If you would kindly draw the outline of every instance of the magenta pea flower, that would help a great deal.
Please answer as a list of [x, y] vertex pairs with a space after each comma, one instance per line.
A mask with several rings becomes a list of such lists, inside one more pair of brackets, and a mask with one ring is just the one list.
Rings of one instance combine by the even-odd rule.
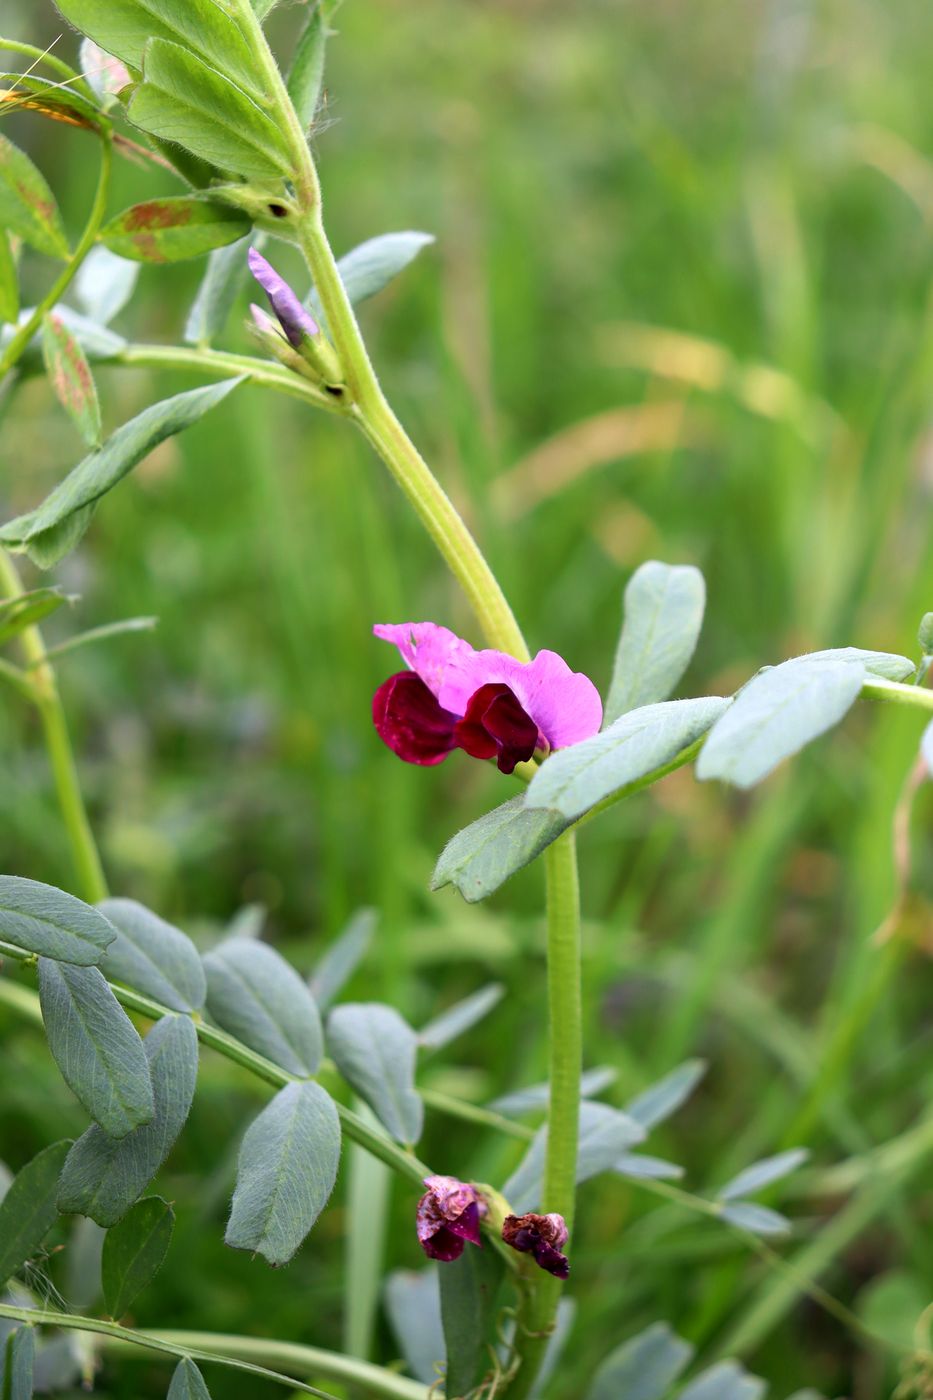
[[377, 625], [374, 635], [397, 646], [409, 670], [394, 674], [377, 689], [373, 702], [373, 723], [384, 742], [404, 761], [424, 765], [436, 765], [457, 747], [479, 759], [495, 758], [502, 773], [511, 773], [518, 762], [529, 760], [537, 749], [547, 751], [567, 747], [599, 732], [603, 708], [595, 686], [584, 674], [575, 672], [553, 651], [542, 650], [528, 663], [492, 649], [477, 650], [446, 628], [430, 622]]
[[502, 1237], [505, 1243], [520, 1252], [530, 1253], [541, 1268], [559, 1279], [567, 1279], [570, 1269], [568, 1258], [561, 1251], [568, 1238], [567, 1226], [562, 1216], [556, 1213], [544, 1215], [528, 1213], [522, 1216], [508, 1215], [503, 1222]]
[[[265, 292], [286, 337], [294, 349], [301, 349], [306, 339], [319, 335], [319, 327], [293, 290], [264, 257], [255, 249], [250, 249], [247, 259], [250, 272]], [[254, 319], [259, 320], [254, 311]]]
[[475, 1188], [451, 1176], [433, 1175], [425, 1178], [424, 1183], [428, 1189], [418, 1202], [416, 1219], [417, 1237], [426, 1255], [430, 1258], [446, 1262], [459, 1258], [467, 1241], [481, 1247], [480, 1221], [487, 1208]]

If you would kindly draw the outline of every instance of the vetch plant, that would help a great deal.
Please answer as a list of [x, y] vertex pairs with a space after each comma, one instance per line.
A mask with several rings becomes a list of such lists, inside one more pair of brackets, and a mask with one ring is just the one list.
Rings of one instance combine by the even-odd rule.
[[[709, 1199], [674, 1186], [680, 1167], [633, 1149], [691, 1093], [703, 1066], [685, 1064], [621, 1111], [595, 1098], [607, 1085], [583, 1075], [577, 830], [609, 808], [695, 760], [697, 777], [749, 788], [840, 721], [860, 698], [933, 713], [933, 694], [920, 686], [932, 652], [928, 618], [921, 629], [922, 660], [851, 647], [798, 656], [762, 670], [734, 695], [672, 698], [694, 653], [706, 604], [703, 578], [695, 567], [645, 562], [626, 585], [623, 627], [605, 703], [591, 680], [550, 649], [531, 654], [509, 604], [476, 542], [383, 395], [353, 310], [398, 274], [430, 239], [422, 233], [386, 234], [335, 260], [324, 228], [321, 190], [308, 138], [318, 106], [333, 3], [308, 4], [297, 49], [283, 72], [262, 30], [271, 0], [57, 0], [62, 15], [81, 37], [76, 61], [7, 41], [27, 66], [3, 77], [2, 109], [76, 126], [99, 153], [98, 179], [83, 232], [72, 243], [48, 183], [25, 153], [0, 135], [0, 372], [13, 385], [42, 369], [88, 451], [43, 501], [0, 527], [0, 645], [0, 679], [40, 717], [74, 863], [73, 892], [11, 874], [0, 877], [0, 935], [4, 956], [34, 971], [38, 995], [17, 984], [16, 1007], [43, 1020], [55, 1064], [92, 1121], [78, 1141], [53, 1143], [19, 1171], [0, 1206], [0, 1285], [28, 1269], [61, 1214], [86, 1217], [107, 1230], [102, 1261], [106, 1318], [66, 1312], [11, 1291], [0, 1316], [18, 1324], [5, 1346], [6, 1394], [30, 1396], [38, 1358], [63, 1328], [89, 1338], [85, 1369], [107, 1348], [145, 1348], [171, 1358], [170, 1398], [208, 1396], [202, 1367], [213, 1361], [305, 1394], [333, 1394], [294, 1375], [380, 1397], [531, 1397], [561, 1342], [563, 1282], [573, 1278], [577, 1185], [607, 1171], [732, 1227], [777, 1268], [763, 1237], [786, 1233], [791, 1222], [769, 1206], [745, 1199], [803, 1163], [793, 1151], [755, 1164]], [[216, 410], [246, 383], [288, 395], [359, 430], [390, 471], [472, 606], [480, 649], [436, 621], [375, 623], [376, 637], [396, 647], [405, 666], [380, 684], [373, 701], [373, 723], [388, 748], [411, 765], [434, 766], [460, 750], [512, 779], [509, 799], [452, 836], [436, 862], [434, 889], [453, 884], [468, 902], [484, 899], [540, 855], [545, 865], [548, 1083], [486, 1108], [417, 1090], [418, 1052], [437, 1048], [495, 1007], [495, 989], [416, 1033], [394, 1008], [375, 1003], [333, 1003], [366, 943], [357, 925], [307, 983], [280, 954], [256, 938], [232, 935], [202, 956], [187, 935], [129, 897], [111, 896], [87, 815], [53, 665], [38, 625], [67, 601], [56, 587], [23, 588], [12, 555], [51, 570], [76, 548], [115, 487], [156, 447]], [[225, 1242], [280, 1267], [294, 1256], [329, 1203], [347, 1141], [392, 1169], [410, 1196], [410, 1236], [437, 1265], [444, 1356], [438, 1377], [413, 1379], [332, 1350], [199, 1334], [138, 1333], [121, 1322], [170, 1252], [173, 1210], [148, 1188], [182, 1132], [196, 1089], [200, 1045], [227, 1058], [274, 1091], [242, 1138]], [[129, 343], [108, 325], [133, 292], [134, 265], [207, 257], [207, 266], [180, 345]], [[588, 1400], [662, 1400], [690, 1362], [692, 1347], [660, 1324], [616, 1347], [588, 1383]], [[416, 1154], [426, 1107], [458, 1116], [527, 1145], [511, 1177], [498, 1185], [460, 1180], [457, 1161], [423, 1163]], [[104, 438], [94, 364], [177, 367], [205, 381], [151, 406]], [[177, 175], [181, 192], [110, 211], [113, 156], [145, 160]], [[272, 315], [254, 305], [251, 326], [263, 355], [214, 349], [249, 272], [267, 296]], [[681, 1399], [748, 1400], [763, 1384], [728, 1360], [691, 1379]], [[37, 305], [20, 309], [18, 263], [35, 254], [56, 266]], [[275, 268], [275, 238], [303, 253], [307, 285], [292, 289]], [[68, 648], [149, 624], [127, 618], [68, 640]], [[536, 1129], [517, 1120], [530, 1109], [547, 1115]]]

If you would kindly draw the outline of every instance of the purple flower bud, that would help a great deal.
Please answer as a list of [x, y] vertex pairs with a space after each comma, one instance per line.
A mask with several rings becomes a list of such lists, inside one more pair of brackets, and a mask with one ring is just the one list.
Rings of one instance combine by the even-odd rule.
[[569, 1274], [569, 1262], [560, 1249], [567, 1242], [568, 1232], [565, 1221], [560, 1214], [552, 1213], [545, 1215], [528, 1213], [522, 1216], [508, 1215], [503, 1223], [502, 1236], [505, 1243], [520, 1252], [531, 1253], [539, 1267], [560, 1279], [566, 1279]]
[[296, 349], [300, 349], [306, 338], [318, 336], [319, 330], [317, 324], [285, 281], [256, 249], [251, 249], [248, 254], [248, 265], [252, 274], [268, 296], [270, 303], [289, 342]]
[[266, 312], [255, 303], [251, 303], [249, 307], [253, 322], [257, 330], [265, 334], [272, 334], [281, 337], [281, 333], [278, 326]]
[[416, 1220], [418, 1240], [428, 1257], [449, 1263], [461, 1256], [466, 1241], [482, 1246], [479, 1223], [487, 1208], [474, 1187], [451, 1176], [434, 1175], [424, 1179], [427, 1190], [418, 1203]]

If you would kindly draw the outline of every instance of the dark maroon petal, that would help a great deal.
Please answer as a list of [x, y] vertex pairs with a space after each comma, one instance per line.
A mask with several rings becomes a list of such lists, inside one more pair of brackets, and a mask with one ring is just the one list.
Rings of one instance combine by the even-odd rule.
[[568, 1279], [570, 1270], [569, 1262], [566, 1256], [545, 1241], [539, 1240], [532, 1251], [536, 1262], [541, 1268], [559, 1279]]
[[448, 1222], [446, 1228], [459, 1237], [475, 1244], [481, 1246], [480, 1221], [479, 1207], [477, 1203], [471, 1203], [456, 1220]]
[[562, 1217], [555, 1213], [544, 1215], [528, 1213], [520, 1217], [508, 1215], [503, 1223], [502, 1236], [505, 1243], [520, 1252], [531, 1253], [539, 1267], [561, 1279], [569, 1277], [569, 1261], [557, 1246], [567, 1242], [567, 1227]]
[[471, 756], [486, 759], [496, 756], [499, 769], [504, 773], [511, 773], [518, 762], [528, 760], [533, 756], [538, 740], [538, 727], [522, 707], [511, 689], [505, 683], [489, 683], [480, 687], [470, 698], [465, 714], [456, 726], [455, 735], [457, 743]]
[[465, 1247], [465, 1240], [446, 1227], [441, 1227], [435, 1234], [422, 1242], [422, 1247], [427, 1257], [444, 1262], [450, 1262], [459, 1258], [462, 1254]]
[[455, 730], [457, 717], [442, 709], [425, 683], [412, 671], [403, 671], [387, 679], [377, 690], [373, 699], [373, 722], [384, 743], [398, 756], [407, 762], [426, 766], [440, 763], [457, 745]]

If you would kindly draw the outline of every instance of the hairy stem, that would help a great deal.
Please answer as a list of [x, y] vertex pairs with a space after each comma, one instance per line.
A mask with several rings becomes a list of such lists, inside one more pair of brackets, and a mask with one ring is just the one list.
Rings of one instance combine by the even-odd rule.
[[0, 380], [18, 361], [34, 335], [47, 311], [56, 304], [76, 274], [97, 236], [106, 210], [112, 163], [112, 143], [109, 135], [101, 134], [101, 161], [96, 190], [87, 222], [79, 240], [60, 274], [44, 297], [39, 301], [32, 314], [14, 334], [0, 360]]
[[[100, 858], [90, 825], [81, 789], [69, 734], [53, 668], [48, 661], [42, 635], [38, 627], [25, 628], [19, 639], [29, 669], [31, 698], [39, 713], [59, 805], [70, 846], [79, 890], [86, 901], [95, 903], [107, 897], [108, 890]], [[9, 555], [0, 548], [0, 592], [14, 599], [23, 593], [21, 581]]]

